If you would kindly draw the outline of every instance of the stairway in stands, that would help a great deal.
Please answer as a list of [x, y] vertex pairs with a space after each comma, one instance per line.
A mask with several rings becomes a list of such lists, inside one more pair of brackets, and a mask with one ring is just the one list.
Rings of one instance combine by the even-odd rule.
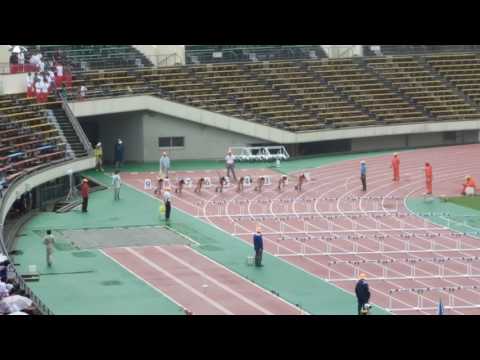
[[73, 152], [76, 158], [87, 156], [88, 154], [75, 131], [64, 110], [60, 107], [52, 108], [52, 111], [62, 131], [65, 138], [70, 145]]

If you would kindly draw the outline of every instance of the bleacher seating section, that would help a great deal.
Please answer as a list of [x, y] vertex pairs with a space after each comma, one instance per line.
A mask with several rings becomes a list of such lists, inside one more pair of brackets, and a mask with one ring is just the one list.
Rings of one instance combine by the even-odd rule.
[[[478, 106], [474, 101], [480, 94], [475, 92], [475, 76], [468, 81], [456, 75], [449, 81], [433, 64], [429, 65], [430, 57], [402, 56], [398, 57], [380, 57], [344, 59], [328, 59], [210, 64], [170, 67], [119, 70], [80, 73], [75, 76], [72, 97], [76, 96], [80, 85], [86, 85], [89, 90], [87, 97], [109, 97], [117, 95], [146, 94], [154, 95], [200, 108], [292, 131], [310, 131], [328, 128], [409, 123], [448, 120], [472, 119], [480, 117]], [[475, 55], [451, 55], [461, 59], [466, 67], [476, 63]], [[442, 55], [447, 58], [431, 57], [442, 65], [450, 59], [447, 55]]]
[[8, 182], [19, 176], [24, 170], [37, 168], [53, 161], [66, 158], [67, 154], [66, 150], [67, 145], [59, 130], [47, 115], [46, 110], [63, 110], [60, 103], [52, 96], [48, 103], [38, 104], [31, 98], [26, 98], [25, 94], [0, 95], [0, 173], [6, 176]]
[[[170, 67], [139, 67], [126, 61], [95, 63], [102, 55], [92, 47], [89, 55], [73, 47], [67, 56], [90, 56], [90, 71], [78, 71], [74, 74], [73, 87], [69, 92], [68, 99], [73, 101], [78, 95], [79, 86], [84, 85], [88, 88], [87, 98], [126, 96], [138, 94], [152, 95], [199, 108], [295, 132], [313, 131], [349, 127], [476, 119], [480, 118], [480, 55], [458, 53], [421, 56], [392, 56], [340, 59], [305, 59], [205, 64]], [[66, 137], [59, 137], [58, 131], [45, 118], [43, 109], [50, 108], [63, 129], [69, 124], [62, 115], [63, 110], [53, 94], [47, 104], [38, 105], [23, 95], [0, 97], [0, 131], [2, 135], [0, 147], [0, 170], [9, 170], [9, 176], [14, 176], [24, 164], [35, 164], [42, 159], [56, 156], [39, 157], [38, 153], [47, 142], [55, 148], [50, 153], [64, 156], [66, 140], [77, 156], [81, 156], [82, 146], [73, 144], [75, 136], [67, 137], [74, 129], [66, 130]], [[43, 45], [39, 48], [56, 54], [59, 46]], [[38, 159], [23, 163], [18, 159]], [[97, 65], [102, 70], [93, 70]]]
[[[197, 64], [235, 62], [250, 61], [261, 61], [287, 59], [294, 59], [323, 58], [327, 56], [320, 45], [186, 45], [185, 51], [187, 64]], [[221, 53], [221, 57], [215, 57], [214, 53]]]
[[45, 58], [51, 59], [54, 55], [63, 59], [65, 63], [71, 67], [72, 72], [105, 70], [123, 68], [146, 67], [152, 66], [152, 62], [131, 45], [23, 45], [31, 52], [40, 51]]
[[[384, 55], [402, 55], [423, 54], [442, 53], [465, 52], [469, 52], [480, 51], [480, 45], [381, 45], [381, 53]], [[364, 53], [365, 56], [372, 55], [367, 49], [367, 53]], [[368, 46], [365, 47], [368, 49]]]

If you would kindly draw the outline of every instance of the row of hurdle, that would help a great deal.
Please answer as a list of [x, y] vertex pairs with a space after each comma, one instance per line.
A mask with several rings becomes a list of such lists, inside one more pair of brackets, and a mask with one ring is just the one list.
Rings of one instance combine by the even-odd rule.
[[[275, 240], [276, 248], [275, 256], [280, 257], [307, 256], [325, 256], [367, 254], [410, 253], [430, 251], [441, 252], [462, 251], [466, 250], [475, 251], [480, 249], [465, 244], [465, 237], [461, 234], [446, 231], [442, 231], [433, 233], [419, 229], [415, 229], [412, 233], [400, 237], [401, 247], [402, 248], [387, 246], [392, 235], [388, 233], [378, 231], [370, 230], [363, 232], [317, 232], [316, 234], [310, 233], [278, 233]], [[298, 253], [290, 251], [284, 252], [279, 250], [286, 246], [291, 248], [291, 242], [298, 243], [299, 247]], [[454, 247], [445, 247], [443, 239], [450, 234], [455, 242]], [[367, 241], [372, 249], [367, 251], [359, 251], [359, 247], [363, 245]], [[420, 246], [416, 241], [417, 247], [412, 246], [416, 238], [427, 242], [427, 246], [424, 245]], [[340, 248], [339, 243], [347, 239], [348, 250], [343, 242], [341, 251], [333, 251], [332, 248]], [[374, 245], [370, 245], [373, 241]]]
[[[460, 277], [480, 276], [480, 273], [474, 273], [472, 264], [480, 262], [480, 256], [441, 256], [439, 257], [415, 258], [408, 257], [404, 258], [378, 259], [342, 260], [328, 261], [328, 281], [350, 281], [358, 279], [360, 273], [362, 272], [361, 267], [367, 264], [375, 264], [382, 267], [382, 276], [372, 278], [379, 280], [399, 279], [403, 278], [389, 278], [389, 269], [387, 265], [395, 263], [407, 264], [410, 268], [410, 274], [403, 277], [413, 279], [418, 278], [417, 271], [417, 265], [422, 264], [429, 264], [437, 267], [437, 272], [430, 275], [424, 276], [429, 278], [434, 277], [445, 278], [445, 266], [449, 263], [454, 262], [461, 262], [465, 264], [465, 271], [461, 273], [449, 276]], [[332, 272], [335, 272], [333, 267], [340, 265], [346, 265], [352, 266], [354, 270], [353, 277], [349, 279], [341, 278], [332, 278]]]
[[[460, 286], [438, 287], [431, 287], [409, 288], [401, 288], [391, 289], [388, 291], [389, 297], [389, 304], [387, 310], [391, 311], [400, 310], [405, 310], [403, 309], [393, 309], [393, 303], [394, 297], [402, 293], [409, 293], [417, 295], [417, 304], [416, 309], [420, 310], [424, 309], [424, 300], [428, 294], [432, 294], [434, 293], [440, 295], [445, 294], [448, 298], [447, 306], [451, 308], [455, 308], [455, 294], [461, 291], [475, 291], [480, 290], [480, 285], [469, 285], [467, 286]], [[432, 299], [427, 299], [430, 301]]]
[[[346, 230], [351, 231], [368, 231], [372, 230], [381, 231], [394, 231], [402, 233], [414, 231], [418, 229], [433, 231], [445, 229], [437, 226], [433, 226], [426, 220], [423, 221], [423, 227], [417, 227], [410, 225], [407, 215], [403, 216], [392, 213], [388, 213], [377, 216], [381, 214], [371, 214], [371, 216], [367, 216], [360, 214], [336, 214], [327, 213], [323, 214], [308, 215], [304, 214], [295, 214], [275, 215], [271, 214], [265, 215], [232, 215], [226, 214], [220, 216], [228, 216], [234, 227], [233, 235], [242, 235], [242, 228], [247, 228], [250, 223], [261, 223], [266, 221], [278, 224], [278, 231], [281, 233], [287, 231], [292, 228], [296, 228], [301, 232], [308, 232], [315, 233], [321, 231], [325, 231], [329, 232], [336, 231], [341, 232]], [[374, 222], [361, 224], [360, 219], [366, 219]], [[389, 224], [383, 221], [377, 221], [381, 218], [384, 219], [389, 218], [391, 220]], [[301, 222], [295, 226], [291, 222]], [[350, 220], [347, 222], [338, 222], [343, 220]]]

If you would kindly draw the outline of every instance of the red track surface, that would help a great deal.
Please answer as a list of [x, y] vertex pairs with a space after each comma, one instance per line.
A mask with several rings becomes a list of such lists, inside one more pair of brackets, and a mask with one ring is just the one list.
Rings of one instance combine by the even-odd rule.
[[[290, 183], [284, 192], [275, 191], [279, 175], [269, 170], [245, 170], [237, 172], [255, 177], [269, 175], [273, 176], [272, 186], [265, 186], [263, 193], [254, 192], [250, 186], [240, 195], [231, 187], [223, 193], [215, 193], [212, 188], [206, 189], [199, 195], [188, 189], [174, 199], [174, 206], [208, 222], [251, 243], [251, 234], [259, 223], [263, 228], [266, 251], [281, 257], [286, 261], [334, 284], [352, 293], [357, 272], [365, 272], [369, 279], [373, 302], [398, 314], [434, 314], [441, 294], [449, 314], [480, 314], [480, 291], [476, 289], [461, 289], [449, 294], [430, 291], [421, 294], [402, 292], [390, 294], [390, 290], [402, 288], [449, 287], [480, 285], [480, 263], [471, 263], [471, 275], [467, 275], [466, 261], [455, 260], [444, 262], [444, 273], [439, 275], [440, 266], [428, 259], [446, 256], [463, 257], [480, 255], [480, 240], [448, 231], [414, 216], [400, 217], [394, 213], [407, 213], [403, 200], [410, 196], [421, 196], [425, 190], [423, 167], [425, 160], [433, 165], [433, 192], [438, 195], [458, 195], [465, 175], [472, 175], [480, 180], [480, 161], [474, 156], [480, 152], [480, 144], [421, 150], [401, 153], [401, 182], [393, 184], [389, 156], [368, 159], [368, 193], [360, 192], [359, 161], [347, 161], [309, 171], [312, 180], [304, 185], [304, 192], [298, 193]], [[143, 191], [144, 174], [122, 174], [123, 181]], [[209, 175], [217, 183], [216, 171], [172, 173], [172, 180], [177, 176], [196, 178]], [[416, 265], [414, 274], [412, 264], [405, 259], [424, 259]], [[407, 238], [407, 233], [417, 235]], [[461, 249], [456, 245], [461, 239]]]
[[277, 297], [200, 254], [187, 246], [148, 246], [144, 247], [112, 248], [103, 250], [105, 254], [111, 257], [137, 276], [162, 292], [179, 305], [195, 314], [253, 315], [300, 314], [298, 309]]

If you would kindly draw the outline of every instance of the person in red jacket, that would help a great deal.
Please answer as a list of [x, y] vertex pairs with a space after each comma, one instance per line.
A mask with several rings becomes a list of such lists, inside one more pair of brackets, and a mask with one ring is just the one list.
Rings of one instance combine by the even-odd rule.
[[87, 212], [88, 203], [89, 193], [89, 189], [88, 180], [84, 178], [81, 187], [82, 205], [82, 212]]
[[397, 153], [394, 153], [394, 155], [391, 162], [391, 167], [393, 170], [393, 181], [400, 181], [400, 161], [399, 157]]
[[425, 168], [426, 186], [426, 193], [427, 195], [431, 195], [432, 193], [432, 187], [433, 175], [432, 170], [433, 172], [432, 166], [428, 163], [430, 162], [426, 162], [425, 164]]

